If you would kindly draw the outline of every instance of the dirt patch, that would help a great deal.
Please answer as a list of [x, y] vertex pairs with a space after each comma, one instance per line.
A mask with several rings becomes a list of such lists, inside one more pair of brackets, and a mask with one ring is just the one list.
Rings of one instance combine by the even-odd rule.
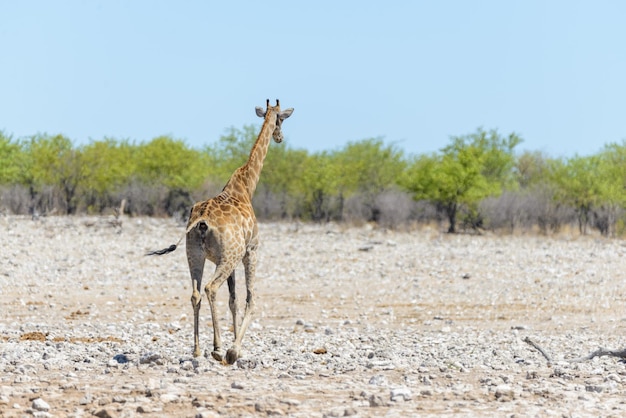
[[40, 332], [27, 332], [29, 333], [25, 333], [20, 336], [20, 341], [40, 341], [42, 342], [46, 340], [46, 336], [44, 333]]

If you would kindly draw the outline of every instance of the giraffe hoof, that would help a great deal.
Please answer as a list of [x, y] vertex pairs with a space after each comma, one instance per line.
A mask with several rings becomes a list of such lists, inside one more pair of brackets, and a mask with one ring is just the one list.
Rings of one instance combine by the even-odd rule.
[[195, 348], [193, 353], [193, 357], [200, 357], [202, 354], [200, 349], [199, 348]]
[[227, 364], [231, 365], [235, 363], [240, 356], [240, 355], [239, 351], [234, 348], [232, 348], [227, 351], [226, 358], [225, 360]]
[[216, 351], [212, 351], [211, 354], [214, 359], [219, 362], [223, 362], [224, 360], [221, 350], [214, 350]]

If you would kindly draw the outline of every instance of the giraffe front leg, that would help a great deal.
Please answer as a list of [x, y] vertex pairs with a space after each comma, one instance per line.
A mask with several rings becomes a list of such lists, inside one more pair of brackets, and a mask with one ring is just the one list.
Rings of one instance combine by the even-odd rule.
[[232, 315], [233, 325], [234, 338], [236, 339], [238, 332], [239, 327], [238, 314], [236, 294], [236, 288], [235, 271], [233, 271], [227, 280], [228, 287], [229, 291], [229, 307]]
[[208, 299], [211, 313], [213, 330], [213, 343], [214, 347], [211, 353], [212, 357], [219, 362], [223, 362], [223, 354], [220, 331], [219, 330], [219, 324], [215, 302], [218, 286], [215, 286], [214, 280], [205, 286], [205, 290]]
[[255, 307], [254, 293], [255, 270], [257, 257], [256, 254], [256, 249], [255, 247], [246, 254], [243, 260], [245, 270], [246, 286], [247, 292], [246, 305], [244, 315], [232, 348], [227, 351], [226, 358], [226, 362], [229, 364], [234, 364], [241, 355], [241, 346], [244, 335], [248, 327], [253, 315]]
[[224, 362], [224, 356], [222, 347], [221, 336], [219, 325], [219, 321], [216, 304], [216, 298], [217, 292], [225, 280], [229, 277], [231, 272], [234, 271], [234, 267], [232, 267], [228, 264], [227, 266], [218, 266], [213, 277], [206, 286], [205, 289], [209, 302], [212, 320], [214, 335], [214, 348], [211, 354], [216, 361]]

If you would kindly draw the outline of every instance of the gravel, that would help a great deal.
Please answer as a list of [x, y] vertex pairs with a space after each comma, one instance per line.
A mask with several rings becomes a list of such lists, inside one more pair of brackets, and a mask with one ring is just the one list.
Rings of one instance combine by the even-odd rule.
[[[184, 248], [161, 257], [144, 257], [146, 251], [163, 248], [179, 240], [185, 228], [170, 219], [126, 218], [120, 228], [101, 217], [49, 217], [37, 219], [5, 215], [0, 218], [0, 235], [3, 241], [0, 264], [0, 416], [75, 417], [187, 416], [194, 417], [274, 415], [300, 417], [375, 416], [626, 416], [626, 363], [608, 355], [581, 362], [571, 362], [601, 347], [619, 349], [625, 348], [626, 304], [626, 247], [623, 241], [564, 234], [557, 236], [448, 235], [427, 227], [411, 232], [394, 232], [376, 228], [288, 223], [261, 223], [261, 244], [256, 286], [258, 311], [243, 341], [243, 356], [234, 366], [223, 366], [208, 356], [193, 358], [191, 291]], [[217, 296], [225, 343], [232, 340], [226, 285]], [[201, 343], [208, 353], [213, 348], [208, 304], [204, 301], [201, 312]], [[529, 336], [554, 359], [549, 365], [543, 355], [523, 340]], [[239, 295], [245, 295], [242, 267], [237, 272]]]

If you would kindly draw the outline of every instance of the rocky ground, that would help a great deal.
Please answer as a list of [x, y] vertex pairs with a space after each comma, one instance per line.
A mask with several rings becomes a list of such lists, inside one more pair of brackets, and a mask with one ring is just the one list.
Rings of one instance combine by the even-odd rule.
[[[185, 228], [172, 220], [131, 218], [116, 227], [105, 218], [71, 217], [31, 218], [0, 216], [0, 416], [7, 417], [257, 416], [329, 417], [344, 416], [626, 416], [626, 365], [618, 357], [606, 356], [573, 362], [601, 347], [620, 349], [626, 348], [626, 247], [624, 241], [563, 235], [558, 237], [448, 235], [431, 228], [410, 232], [392, 232], [368, 227], [352, 228], [335, 225], [261, 224], [261, 245], [257, 278], [258, 313], [243, 341], [244, 356], [234, 366], [223, 366], [210, 357], [192, 358], [191, 290], [184, 248], [162, 257], [144, 257], [145, 251], [167, 247], [179, 239]], [[225, 341], [232, 339], [226, 285], [218, 296]], [[202, 305], [201, 340], [208, 352], [213, 347], [207, 300]], [[244, 291], [243, 271], [238, 271], [238, 287]], [[543, 349], [550, 361], [529, 343], [527, 338]]]

